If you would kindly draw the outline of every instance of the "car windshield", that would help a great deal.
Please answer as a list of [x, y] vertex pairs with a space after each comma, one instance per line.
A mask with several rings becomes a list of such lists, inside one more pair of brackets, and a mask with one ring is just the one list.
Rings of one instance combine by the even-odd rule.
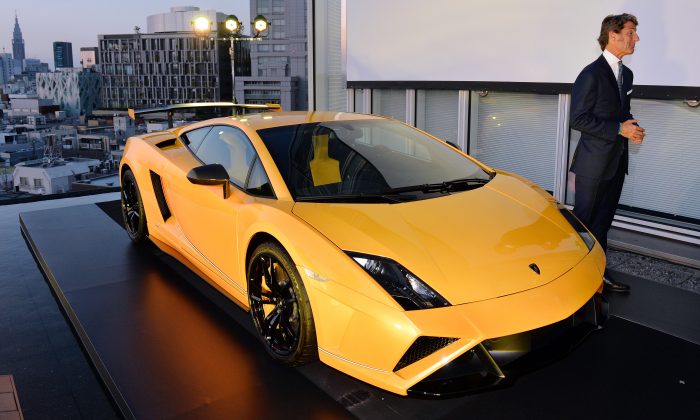
[[294, 199], [298, 201], [375, 202], [402, 202], [430, 198], [480, 187], [490, 180], [492, 175], [445, 143], [436, 140], [415, 129], [394, 121], [386, 120], [351, 120], [304, 124], [264, 129], [257, 131], [270, 152]]

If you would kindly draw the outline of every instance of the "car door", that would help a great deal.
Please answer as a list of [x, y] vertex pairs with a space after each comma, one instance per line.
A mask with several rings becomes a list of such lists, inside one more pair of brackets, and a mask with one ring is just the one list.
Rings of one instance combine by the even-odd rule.
[[190, 149], [203, 164], [220, 163], [228, 172], [231, 185], [231, 196], [224, 198], [223, 187], [219, 185], [200, 185], [188, 182], [181, 182], [173, 186], [169, 199], [173, 200], [173, 213], [196, 258], [214, 270], [230, 286], [234, 286], [240, 293], [246, 290], [246, 282], [242, 275], [243, 271], [237, 240], [237, 222], [239, 209], [253, 198], [243, 191], [256, 156], [255, 150], [247, 137], [241, 130], [231, 126], [219, 125], [211, 128], [203, 138], [199, 135], [188, 141]]

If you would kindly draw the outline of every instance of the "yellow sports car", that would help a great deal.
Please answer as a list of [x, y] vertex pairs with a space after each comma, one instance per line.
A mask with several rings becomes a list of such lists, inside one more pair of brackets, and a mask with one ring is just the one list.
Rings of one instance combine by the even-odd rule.
[[[329, 112], [264, 112], [256, 114], [215, 118], [159, 132], [129, 138], [120, 167], [123, 211], [126, 229], [133, 242], [150, 241], [185, 264], [249, 313], [262, 344], [274, 359], [293, 366], [317, 360], [372, 385], [402, 395], [446, 395], [492, 386], [501, 382], [525, 355], [539, 354], [599, 327], [608, 313], [601, 295], [605, 256], [600, 246], [571, 212], [538, 187], [519, 176], [487, 167], [449, 144], [401, 122], [372, 115]], [[175, 107], [160, 109], [172, 114]]]

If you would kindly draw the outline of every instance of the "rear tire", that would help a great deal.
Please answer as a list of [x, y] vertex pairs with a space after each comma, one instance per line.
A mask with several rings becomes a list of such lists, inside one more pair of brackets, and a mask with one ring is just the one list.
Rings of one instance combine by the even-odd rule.
[[318, 353], [315, 329], [310, 303], [300, 276], [290, 256], [280, 245], [273, 242], [267, 242], [258, 246], [253, 253], [247, 267], [248, 289], [248, 297], [251, 317], [259, 337], [269, 354], [276, 360], [290, 366], [299, 366], [318, 359]]
[[142, 243], [147, 239], [148, 235], [147, 221], [141, 196], [140, 191], [133, 173], [129, 168], [124, 173], [121, 180], [121, 206], [125, 229], [131, 240], [135, 243]]

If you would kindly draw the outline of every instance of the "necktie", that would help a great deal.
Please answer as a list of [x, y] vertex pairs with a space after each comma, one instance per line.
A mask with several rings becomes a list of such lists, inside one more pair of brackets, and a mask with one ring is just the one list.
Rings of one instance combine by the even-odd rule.
[[619, 62], [618, 60], [618, 70], [617, 79], [618, 89], [620, 97], [621, 102], [622, 102], [624, 97], [623, 94], [623, 87], [622, 89], [623, 81], [622, 71], [623, 67], [621, 59]]

